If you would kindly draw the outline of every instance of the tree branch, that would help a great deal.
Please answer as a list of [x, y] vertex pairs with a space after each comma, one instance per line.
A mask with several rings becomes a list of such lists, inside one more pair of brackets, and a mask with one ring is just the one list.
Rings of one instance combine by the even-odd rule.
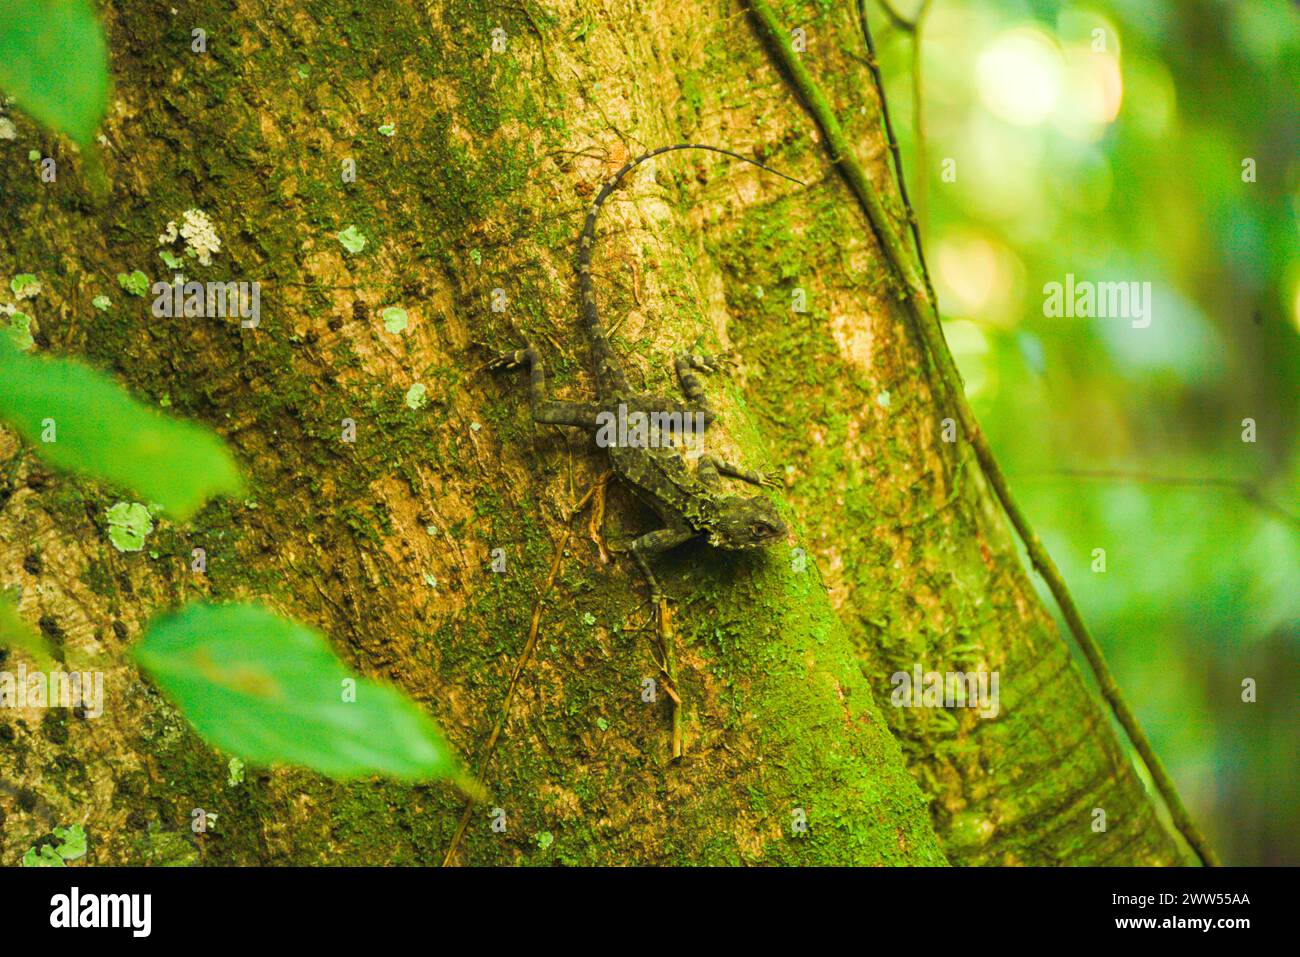
[[1300, 517], [1293, 514], [1264, 494], [1258, 484], [1245, 480], [1214, 477], [1178, 476], [1155, 475], [1133, 470], [1105, 469], [1096, 470], [1082, 469], [1060, 469], [1045, 474], [1057, 476], [1104, 480], [1128, 481], [1137, 483], [1183, 487], [1218, 488], [1235, 492], [1250, 503], [1300, 529]]

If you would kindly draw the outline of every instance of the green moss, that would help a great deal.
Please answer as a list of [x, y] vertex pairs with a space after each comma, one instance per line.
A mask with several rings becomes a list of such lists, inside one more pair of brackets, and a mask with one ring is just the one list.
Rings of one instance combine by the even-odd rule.
[[[89, 218], [64, 191], [47, 198], [0, 168], [0, 206], [21, 217], [46, 203], [63, 219], [57, 238], [26, 227], [0, 239], [34, 264], [60, 262], [67, 249], [85, 250], [79, 267], [99, 290], [118, 272], [152, 260], [159, 225], [195, 203], [212, 214], [225, 243], [218, 262], [262, 280], [270, 303], [255, 337], [213, 321], [178, 329], [149, 315], [147, 301], [126, 297], [107, 312], [83, 308], [72, 325], [49, 330], [55, 348], [74, 347], [145, 396], [171, 395], [174, 410], [227, 433], [248, 473], [250, 502], [214, 501], [187, 526], [161, 525], [133, 610], [169, 602], [192, 546], [207, 550], [207, 576], [184, 574], [186, 593], [272, 600], [329, 629], [340, 649], [365, 670], [393, 669], [427, 704], [461, 754], [477, 754], [499, 715], [554, 551], [554, 496], [569, 467], [566, 441], [532, 425], [517, 387], [467, 383], [470, 354], [410, 372], [428, 386], [429, 403], [414, 415], [390, 380], [378, 380], [342, 336], [315, 335], [339, 310], [336, 290], [302, 287], [309, 256], [354, 222], [369, 240], [336, 280], [373, 306], [377, 289], [410, 304], [427, 299], [427, 277], [444, 284], [475, 323], [487, 290], [508, 283], [513, 311], [487, 328], [496, 339], [549, 338], [570, 321], [568, 288], [554, 267], [567, 258], [578, 218], [560, 215], [539, 183], [556, 169], [546, 150], [573, 145], [560, 114], [573, 92], [544, 83], [508, 51], [484, 60], [490, 28], [502, 25], [515, 43], [560, 25], [540, 13], [456, 1], [435, 22], [421, 7], [393, 5], [392, 16], [374, 16], [373, 4], [329, 0], [318, 5], [321, 35], [303, 43], [286, 23], [240, 45], [213, 42], [210, 59], [185, 62], [184, 82], [161, 90], [136, 78], [171, 75], [187, 32], [172, 24], [161, 44], [145, 11], [115, 13], [115, 72], [140, 104], [112, 133], [153, 147], [147, 192], [123, 175], [111, 210]], [[794, 572], [783, 555], [727, 556], [690, 548], [663, 563], [675, 607], [690, 748], [685, 764], [668, 762], [668, 696], [642, 702], [643, 680], [659, 676], [639, 580], [624, 560], [605, 566], [578, 525], [564, 567], [544, 606], [540, 641], [492, 760], [480, 772], [492, 800], [476, 810], [462, 848], [470, 863], [941, 863], [922, 794], [910, 780], [814, 570]], [[118, 845], [132, 863], [186, 858], [190, 846], [204, 864], [298, 863], [436, 864], [458, 821], [462, 801], [450, 789], [379, 782], [334, 783], [305, 773], [249, 769], [244, 784], [229, 788], [226, 757], [209, 750], [162, 700], [150, 701], [134, 743], [160, 777], [118, 778], [131, 819]], [[447, 530], [459, 541], [508, 546], [511, 574], [473, 581], [454, 611], [390, 619], [395, 519], [373, 490], [377, 479], [394, 475], [422, 496], [430, 474], [464, 492], [474, 515]], [[725, 385], [730, 430], [748, 461], [766, 462], [770, 453], [754, 421], [785, 414], [796, 427], [834, 410], [813, 389], [816, 359], [831, 348], [816, 311], [805, 328], [773, 339], [793, 360], [767, 363], [748, 399]], [[784, 249], [789, 257], [761, 278], [772, 294], [756, 321], [783, 331], [799, 258], [833, 239], [829, 215], [810, 224], [793, 200], [757, 210], [743, 265], [761, 266], [766, 252]], [[661, 261], [663, 288], [685, 290], [658, 327], [687, 345], [706, 327], [695, 285], [695, 245], [680, 242], [691, 258]], [[487, 447], [526, 460], [537, 481], [508, 490], [477, 453], [457, 412], [471, 394]], [[412, 110], [398, 120], [356, 100], [373, 94], [446, 99], [446, 109]], [[648, 517], [613, 488], [606, 532], [613, 539], [644, 530]], [[586, 351], [576, 344], [548, 358], [559, 389], [581, 390]], [[720, 105], [709, 64], [686, 83], [691, 113], [710, 116]], [[203, 0], [190, 12], [214, 37], [239, 34], [228, 4]], [[121, 601], [122, 577], [102, 558], [83, 573], [94, 592]], [[650, 337], [637, 344], [654, 387], [671, 387], [671, 357], [650, 351]], [[415, 634], [405, 660], [383, 661], [394, 619]], [[67, 494], [67, 534], [87, 534], [84, 501]], [[218, 813], [218, 825], [203, 836], [188, 831], [194, 806]], [[601, 465], [573, 444], [577, 490]], [[344, 415], [365, 423], [354, 446], [337, 439]], [[343, 154], [358, 158], [359, 179], [347, 186], [337, 176]], [[499, 804], [511, 823], [505, 834], [491, 832], [488, 811]], [[323, 149], [298, 126], [306, 115], [332, 141]], [[807, 837], [790, 833], [794, 810], [807, 813]], [[809, 148], [803, 133], [782, 147], [788, 159]], [[375, 582], [364, 579], [358, 550], [375, 559]], [[375, 131], [385, 121], [398, 122], [391, 139]], [[437, 684], [421, 688], [412, 675], [436, 675]], [[285, 215], [265, 216], [270, 193]], [[848, 421], [838, 418], [830, 435], [843, 439]], [[711, 39], [709, 60], [725, 52]]]

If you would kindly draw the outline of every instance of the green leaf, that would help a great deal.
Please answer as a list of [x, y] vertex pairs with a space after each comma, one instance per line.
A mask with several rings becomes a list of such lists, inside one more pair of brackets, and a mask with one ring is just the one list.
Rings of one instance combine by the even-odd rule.
[[13, 602], [0, 595], [0, 645], [25, 652], [35, 659], [42, 668], [46, 668], [52, 661], [52, 650], [42, 635], [29, 626], [19, 615]]
[[62, 860], [76, 860], [85, 855], [87, 848], [87, 841], [85, 832], [82, 826], [77, 823], [68, 827], [54, 827], [53, 834], [60, 842], [54, 850]]
[[89, 0], [29, 0], [25, 1], [0, 3], [0, 90], [17, 99], [18, 105], [39, 122], [69, 136], [83, 147], [89, 147], [108, 106], [109, 73], [106, 43], [98, 20]]
[[23, 867], [61, 867], [65, 866], [63, 859], [50, 844], [42, 844], [38, 852], [34, 846], [24, 854], [22, 861]]
[[144, 296], [149, 287], [149, 280], [146, 274], [139, 270], [135, 270], [131, 274], [121, 273], [117, 274], [117, 279], [122, 288], [130, 294], [136, 296]]
[[97, 309], [101, 311], [107, 311], [111, 306], [111, 299], [105, 295], [97, 295], [92, 301], [92, 305]]
[[211, 495], [239, 493], [243, 487], [236, 464], [217, 436], [204, 427], [167, 417], [130, 397], [108, 377], [80, 363], [69, 360], [40, 358], [19, 353], [0, 335], [0, 418], [12, 425], [43, 459], [55, 467], [117, 483], [136, 492], [145, 502], [158, 502], [179, 521], [189, 517]]
[[432, 721], [412, 701], [387, 685], [351, 675], [318, 633], [301, 624], [278, 617], [257, 606], [195, 604], [153, 624], [133, 651], [135, 658], [210, 744], [255, 764], [297, 764], [339, 779], [381, 774], [406, 780], [459, 779], [456, 763]]

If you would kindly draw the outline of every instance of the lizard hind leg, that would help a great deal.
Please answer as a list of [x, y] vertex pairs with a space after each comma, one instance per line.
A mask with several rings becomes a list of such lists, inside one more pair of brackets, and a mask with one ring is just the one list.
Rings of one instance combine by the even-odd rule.
[[489, 362], [487, 368], [494, 370], [514, 369], [526, 365], [530, 374], [529, 391], [533, 419], [538, 423], [579, 427], [591, 431], [596, 430], [599, 426], [600, 407], [590, 403], [576, 403], [549, 399], [544, 363], [540, 353], [532, 345], [522, 349], [502, 353]]
[[[681, 389], [687, 400], [688, 408], [697, 410], [706, 429], [717, 417], [717, 413], [710, 404], [702, 382], [696, 372], [717, 372], [725, 366], [733, 366], [735, 362], [734, 356], [729, 352], [716, 355], [707, 355], [682, 352], [675, 357], [675, 369]], [[702, 434], [688, 437], [699, 441], [698, 453], [703, 451]]]
[[710, 423], [717, 418], [717, 414], [710, 404], [702, 382], [696, 372], [715, 373], [727, 368], [734, 368], [736, 361], [735, 357], [730, 351], [713, 355], [680, 352], [675, 358], [675, 369], [681, 389], [690, 404], [700, 410]]
[[724, 365], [733, 361], [729, 354], [714, 356], [694, 354], [684, 352], [678, 354], [675, 359], [675, 370], [683, 393], [690, 402], [701, 410], [711, 419], [716, 418], [716, 414], [710, 405], [702, 383], [696, 372], [716, 372]]

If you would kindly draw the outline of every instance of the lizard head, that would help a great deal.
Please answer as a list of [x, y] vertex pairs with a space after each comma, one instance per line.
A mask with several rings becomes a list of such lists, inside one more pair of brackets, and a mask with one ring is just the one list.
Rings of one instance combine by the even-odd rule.
[[709, 528], [709, 542], [716, 547], [732, 550], [751, 549], [774, 543], [787, 535], [787, 528], [770, 501], [761, 495], [748, 498], [728, 496], [719, 503], [716, 515]]

